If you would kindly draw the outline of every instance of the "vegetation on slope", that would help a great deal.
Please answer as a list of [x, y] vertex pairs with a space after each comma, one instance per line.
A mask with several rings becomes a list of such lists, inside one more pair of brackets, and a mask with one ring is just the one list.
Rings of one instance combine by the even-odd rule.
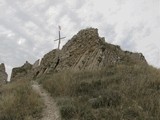
[[115, 65], [113, 66], [109, 66], [105, 69], [100, 71], [86, 72], [88, 71], [82, 72], [63, 72], [45, 76], [39, 80], [43, 87], [49, 91], [54, 98], [56, 98], [58, 104], [60, 108], [61, 116], [62, 114], [63, 119], [70, 120], [74, 119], [83, 120], [159, 120], [160, 116], [160, 71], [150, 66], [144, 65]]
[[40, 98], [32, 89], [29, 81], [25, 80], [21, 80], [19, 81], [13, 82], [3, 86], [1, 86], [0, 91], [0, 120], [38, 120], [41, 116], [41, 112], [43, 107], [43, 103]]

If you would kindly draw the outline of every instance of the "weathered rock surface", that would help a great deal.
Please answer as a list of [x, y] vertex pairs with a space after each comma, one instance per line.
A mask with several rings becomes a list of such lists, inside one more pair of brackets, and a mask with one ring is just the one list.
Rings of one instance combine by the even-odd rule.
[[39, 68], [40, 62], [39, 58], [37, 61], [36, 60], [32, 67], [34, 69], [36, 69], [38, 66]]
[[26, 75], [30, 76], [30, 72], [32, 68], [32, 64], [30, 64], [27, 60], [26, 62], [23, 66], [15, 68], [12, 69], [11, 80], [12, 81], [18, 80], [20, 79], [24, 79], [28, 76]]
[[5, 84], [7, 81], [8, 76], [6, 72], [4, 63], [0, 64], [0, 85]]
[[[87, 28], [78, 32], [77, 35], [73, 36], [73, 38], [67, 42], [67, 44], [63, 46], [62, 50], [58, 50], [56, 49], [51, 51], [45, 55], [44, 56], [41, 61], [40, 65], [36, 67], [30, 67], [33, 69], [29, 69], [30, 71], [30, 77], [31, 75], [35, 78], [44, 74], [57, 72], [70, 69], [69, 70], [79, 71], [80, 70], [98, 70], [108, 66], [108, 65], [112, 65], [121, 63], [130, 64], [135, 64], [142, 63], [147, 64], [147, 63], [144, 57], [141, 53], [134, 53], [126, 51], [120, 50], [122, 49], [118, 46], [113, 45], [105, 42], [105, 38], [99, 37], [98, 30], [98, 29], [91, 28]], [[15, 75], [15, 70], [13, 70], [13, 77], [16, 76], [20, 73], [23, 77], [26, 73], [28, 74], [28, 72], [22, 72], [16, 71], [17, 74]]]
[[90, 28], [82, 30], [70, 40], [68, 42], [62, 49], [63, 50], [54, 50], [45, 55], [40, 65], [41, 66], [40, 73], [41, 74], [56, 71], [61, 71], [69, 69], [76, 71], [83, 70], [96, 70], [104, 68], [102, 67], [106, 67], [109, 65], [121, 63], [125, 62], [130, 63], [147, 63], [144, 57], [141, 53], [134, 53], [126, 51], [122, 51], [119, 46], [117, 46], [110, 44], [106, 43], [104, 38], [99, 37], [98, 30], [99, 29]]

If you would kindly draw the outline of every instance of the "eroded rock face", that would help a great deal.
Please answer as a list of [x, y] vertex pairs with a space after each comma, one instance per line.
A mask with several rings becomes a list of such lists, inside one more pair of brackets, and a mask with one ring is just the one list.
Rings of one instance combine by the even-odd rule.
[[147, 63], [143, 55], [138, 53], [134, 53], [125, 51], [122, 51], [119, 46], [117, 46], [110, 44], [106, 43], [104, 38], [100, 37], [99, 38], [98, 29], [90, 28], [82, 30], [76, 35], [73, 38], [67, 42], [67, 44], [61, 49], [63, 50], [54, 50], [45, 55], [40, 65], [41, 67], [41, 74], [50, 72], [67, 70], [68, 69], [76, 71], [83, 70], [96, 70], [101, 69], [108, 66], [109, 65], [121, 63], [125, 62], [129, 63]]
[[99, 37], [98, 33], [98, 29], [88, 28], [89, 29], [82, 30], [76, 35], [63, 47], [61, 51], [63, 53], [60, 55], [61, 65], [60, 63], [58, 67], [57, 65], [57, 70], [59, 71], [65, 69], [71, 68], [75, 70], [81, 70], [86, 69], [90, 70], [97, 69], [100, 65], [101, 67], [101, 62], [98, 61], [99, 57], [103, 57], [102, 54], [103, 54], [101, 48], [105, 44], [104, 39]]
[[58, 58], [58, 54], [60, 51], [55, 49], [55, 50], [50, 51], [50, 52], [45, 55], [44, 56], [41, 61], [40, 66], [39, 74], [37, 75], [41, 75], [48, 72], [49, 71], [55, 68], [56, 63]]
[[36, 69], [38, 66], [39, 68], [40, 62], [39, 58], [37, 61], [36, 60], [32, 67], [34, 69]]
[[8, 76], [6, 72], [4, 63], [0, 64], [0, 85], [5, 84], [7, 81]]
[[12, 69], [11, 80], [12, 81], [18, 80], [22, 79], [22, 80], [26, 78], [27, 76], [27, 74], [28, 76], [32, 68], [32, 64], [30, 64], [27, 60], [26, 62], [23, 66], [15, 68]]
[[27, 71], [23, 66], [20, 68], [14, 68], [12, 77], [17, 76], [24, 76], [24, 75], [28, 76], [32, 76], [33, 78], [40, 77], [40, 76], [48, 73], [52, 73], [65, 70], [72, 70], [76, 71], [83, 70], [98, 70], [108, 66], [109, 65], [117, 64], [122, 63], [133, 64], [142, 63], [147, 64], [147, 63], [144, 57], [141, 53], [134, 53], [126, 51], [122, 51], [120, 47], [115, 45], [110, 44], [105, 42], [105, 38], [99, 37], [98, 30], [98, 29], [91, 28], [87, 28], [78, 32], [77, 35], [73, 36], [73, 38], [67, 42], [67, 44], [63, 46], [62, 50], [59, 50], [55, 49], [46, 54], [42, 59], [40, 65], [38, 60], [33, 66], [29, 65], [31, 67], [27, 67]]

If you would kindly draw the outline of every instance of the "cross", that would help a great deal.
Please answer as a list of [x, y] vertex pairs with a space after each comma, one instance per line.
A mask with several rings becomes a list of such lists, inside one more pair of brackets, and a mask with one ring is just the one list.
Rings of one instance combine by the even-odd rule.
[[62, 39], [67, 38], [65, 37], [61, 37], [60, 30], [61, 32], [61, 26], [59, 26], [59, 38], [53, 41], [59, 41], [58, 44], [58, 49], [60, 49], [61, 38]]

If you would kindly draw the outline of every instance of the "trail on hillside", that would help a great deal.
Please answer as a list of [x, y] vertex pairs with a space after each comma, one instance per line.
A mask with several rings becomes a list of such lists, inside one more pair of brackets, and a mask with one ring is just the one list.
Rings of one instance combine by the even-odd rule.
[[41, 120], [61, 120], [59, 111], [54, 100], [49, 94], [47, 91], [42, 88], [42, 86], [40, 86], [37, 82], [33, 82], [32, 86], [33, 90], [34, 90], [40, 95], [44, 102], [45, 106], [44, 111], [43, 109], [42, 116], [43, 116]]

